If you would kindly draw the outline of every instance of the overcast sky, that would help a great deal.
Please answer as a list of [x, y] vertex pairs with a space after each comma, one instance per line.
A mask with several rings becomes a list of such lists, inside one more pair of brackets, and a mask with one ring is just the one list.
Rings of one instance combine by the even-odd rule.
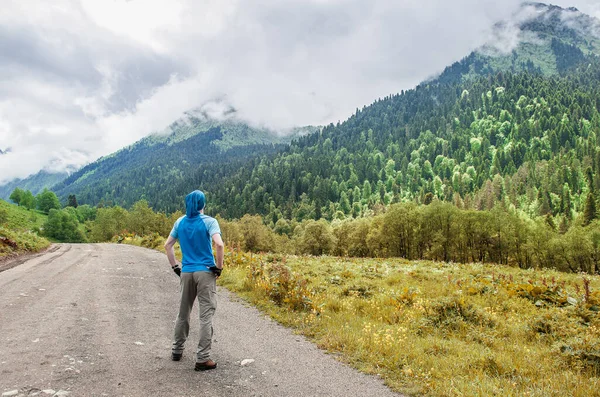
[[[3, 0], [0, 15], [0, 150], [12, 149], [8, 154], [0, 155], [0, 184], [16, 177], [25, 177], [42, 169], [57, 170], [80, 166], [132, 143], [152, 132], [162, 130], [188, 110], [216, 101], [236, 107], [240, 117], [255, 125], [267, 126], [276, 130], [307, 124], [319, 125], [346, 119], [358, 107], [369, 104], [378, 98], [410, 88], [439, 72], [488, 40], [493, 23], [509, 17], [518, 8], [519, 0], [92, 0]], [[600, 4], [595, 0], [560, 1], [554, 4], [578, 7], [581, 11], [600, 17]]]

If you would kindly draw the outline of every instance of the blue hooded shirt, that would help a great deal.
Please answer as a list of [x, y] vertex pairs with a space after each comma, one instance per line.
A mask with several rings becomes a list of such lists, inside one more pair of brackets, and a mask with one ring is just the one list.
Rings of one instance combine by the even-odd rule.
[[170, 235], [174, 238], [179, 240], [183, 257], [182, 260], [182, 272], [187, 273], [192, 273], [198, 271], [210, 272], [210, 267], [215, 267], [215, 261], [212, 249], [212, 235], [221, 233], [218, 223], [214, 218], [199, 213], [205, 207], [205, 196], [203, 192], [196, 190], [187, 195], [185, 200], [186, 206], [186, 215], [178, 219], [175, 223]]

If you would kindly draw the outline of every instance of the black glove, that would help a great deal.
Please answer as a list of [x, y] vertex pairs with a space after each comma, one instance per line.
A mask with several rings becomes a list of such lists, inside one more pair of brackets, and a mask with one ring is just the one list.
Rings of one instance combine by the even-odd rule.
[[217, 277], [221, 277], [220, 276], [222, 272], [222, 269], [220, 269], [215, 266], [216, 267], [210, 267], [211, 272], [213, 272]]
[[178, 266], [174, 266], [176, 267], [172, 267], [173, 270], [178, 277], [181, 277], [181, 268]]

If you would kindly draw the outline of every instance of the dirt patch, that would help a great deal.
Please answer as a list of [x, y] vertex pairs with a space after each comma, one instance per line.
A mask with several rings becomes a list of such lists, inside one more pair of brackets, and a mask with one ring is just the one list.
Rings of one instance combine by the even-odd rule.
[[29, 260], [45, 254], [54, 252], [59, 249], [58, 245], [53, 244], [48, 247], [36, 253], [14, 253], [0, 258], [0, 272], [2, 272], [17, 266]]

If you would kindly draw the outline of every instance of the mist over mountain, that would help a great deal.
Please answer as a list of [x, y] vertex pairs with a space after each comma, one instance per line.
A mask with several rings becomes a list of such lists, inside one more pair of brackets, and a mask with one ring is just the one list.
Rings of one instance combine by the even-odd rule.
[[500, 22], [495, 25], [491, 36], [486, 44], [474, 51], [462, 60], [448, 67], [436, 80], [443, 82], [453, 82], [469, 80], [483, 75], [490, 75], [502, 71], [540, 73], [544, 75], [564, 74], [570, 69], [585, 61], [587, 57], [600, 55], [600, 21], [581, 12], [575, 8], [562, 8], [557, 6], [526, 2], [510, 20]]
[[[173, 123], [165, 130], [151, 135], [109, 156], [104, 157], [82, 168], [51, 188], [64, 199], [71, 194], [75, 194], [80, 202], [97, 204], [102, 201], [105, 205], [119, 204], [117, 205], [128, 206], [141, 199], [146, 199], [155, 207], [165, 203], [165, 197], [177, 197], [177, 187], [183, 183], [193, 184], [198, 173], [209, 167], [225, 168], [241, 166], [245, 160], [254, 156], [272, 154], [282, 149], [293, 139], [317, 131], [318, 127], [305, 127], [279, 134], [263, 128], [254, 128], [237, 119], [234, 109], [214, 111], [204, 107], [186, 113], [183, 117]], [[175, 204], [176, 200], [172, 199], [173, 205], [168, 206], [168, 210], [174, 211], [178, 208]]]

